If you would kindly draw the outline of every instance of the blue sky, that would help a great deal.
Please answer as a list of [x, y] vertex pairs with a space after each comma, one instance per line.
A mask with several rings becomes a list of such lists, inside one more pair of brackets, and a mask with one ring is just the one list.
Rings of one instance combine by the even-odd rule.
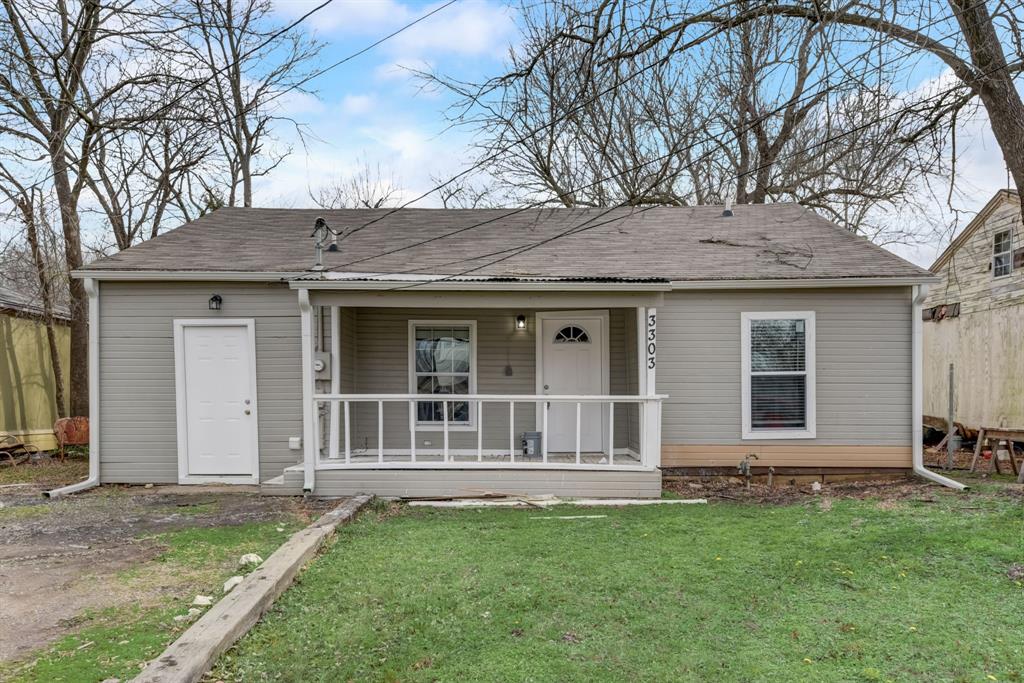
[[[462, 0], [350, 62], [314, 81], [315, 94], [290, 96], [281, 104], [288, 115], [309, 124], [305, 144], [286, 126], [279, 126], [278, 135], [294, 152], [257, 190], [257, 202], [263, 205], [310, 205], [307, 188], [319, 184], [321, 179], [350, 175], [363, 160], [392, 174], [409, 198], [431, 188], [430, 175], [449, 177], [469, 164], [469, 131], [449, 129], [443, 113], [452, 99], [446, 94], [425, 91], [404, 67], [436, 69], [469, 80], [479, 80], [500, 72], [509, 44], [515, 41], [516, 29], [512, 14], [503, 4], [486, 0]], [[327, 65], [356, 51], [430, 11], [442, 3], [400, 2], [393, 0], [335, 0], [305, 22], [324, 46], [319, 58]], [[283, 19], [295, 19], [320, 3], [308, 0], [285, 0], [275, 5]], [[435, 197], [420, 204], [437, 205]]]
[[[471, 164], [470, 131], [449, 128], [443, 112], [452, 100], [444, 93], [424, 91], [403, 67], [432, 68], [465, 81], [477, 81], [501, 73], [509, 45], [516, 42], [517, 32], [513, 12], [498, 0], [458, 0], [455, 4], [356, 59], [313, 81], [314, 94], [289, 96], [282, 101], [282, 113], [308, 124], [303, 139], [286, 125], [277, 130], [280, 144], [293, 147], [291, 156], [256, 188], [256, 204], [264, 206], [310, 206], [308, 189], [331, 179], [351, 175], [364, 160], [390, 174], [409, 199], [433, 187], [432, 176], [448, 178]], [[360, 49], [439, 6], [440, 2], [385, 0], [335, 0], [304, 23], [324, 45], [320, 58], [327, 65]], [[956, 207], [968, 212], [977, 210], [1007, 181], [1001, 154], [988, 129], [984, 115], [960, 123], [958, 172], [962, 194], [955, 200]], [[318, 4], [320, 0], [280, 0], [274, 6], [282, 21], [294, 20]], [[917, 247], [896, 247], [893, 251], [922, 265], [929, 265], [943, 245], [938, 243]], [[937, 67], [919, 69], [920, 78], [946, 80]], [[933, 199], [936, 212], [930, 219], [943, 222], [953, 215]], [[437, 206], [436, 196], [419, 201], [420, 206]]]

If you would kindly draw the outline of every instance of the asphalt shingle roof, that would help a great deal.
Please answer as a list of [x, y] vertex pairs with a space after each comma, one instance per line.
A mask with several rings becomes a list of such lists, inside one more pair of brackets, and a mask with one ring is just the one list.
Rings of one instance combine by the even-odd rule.
[[316, 217], [322, 216], [334, 230], [351, 230], [377, 218], [381, 220], [340, 240], [338, 252], [324, 252], [324, 264], [328, 270], [357, 273], [405, 273], [501, 277], [634, 278], [685, 280], [785, 279], [928, 276], [928, 272], [847, 231], [807, 209], [794, 204], [740, 205], [726, 218], [720, 206], [601, 209], [495, 209], [479, 210], [403, 209], [387, 215], [389, 210], [343, 210], [224, 208], [139, 245], [86, 266], [85, 270], [302, 272], [310, 269], [314, 261], [314, 240], [310, 237]]

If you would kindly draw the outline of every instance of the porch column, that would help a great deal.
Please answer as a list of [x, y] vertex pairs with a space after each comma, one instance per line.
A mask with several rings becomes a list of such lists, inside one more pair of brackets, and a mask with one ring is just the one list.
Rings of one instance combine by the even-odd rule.
[[[657, 395], [656, 387], [657, 312], [656, 307], [637, 307], [637, 314], [639, 376], [640, 394], [652, 399]], [[648, 467], [659, 467], [661, 458], [661, 406], [657, 400], [648, 400], [643, 404], [641, 426], [641, 463]]]
[[[340, 365], [341, 355], [341, 339], [340, 306], [330, 306], [330, 313], [331, 354], [330, 358], [331, 382], [331, 394], [341, 394], [341, 369]], [[339, 401], [330, 401], [329, 443], [329, 457], [333, 460], [338, 459], [339, 451], [340, 419], [339, 414], [341, 405]]]
[[314, 399], [315, 383], [313, 363], [314, 352], [313, 348], [314, 338], [313, 334], [312, 307], [310, 303], [308, 289], [298, 289], [298, 299], [301, 323], [302, 396], [303, 416], [303, 453], [304, 491], [312, 492], [315, 484], [315, 466], [318, 442], [316, 427], [316, 407]]

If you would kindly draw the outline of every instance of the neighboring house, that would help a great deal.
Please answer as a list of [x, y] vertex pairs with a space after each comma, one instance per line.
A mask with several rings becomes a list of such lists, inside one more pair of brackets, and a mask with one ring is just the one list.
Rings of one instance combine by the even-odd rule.
[[[781, 475], [909, 471], [920, 440], [920, 410], [914, 410], [915, 344], [921, 325], [917, 288], [933, 276], [797, 205], [738, 206], [730, 216], [721, 207], [557, 210], [291, 210], [226, 208], [80, 270], [90, 296], [92, 448], [100, 482], [259, 483], [267, 493], [345, 495], [360, 491], [393, 496], [500, 492], [595, 496], [659, 496], [662, 473], [733, 473], [748, 453]], [[314, 270], [313, 224], [319, 215], [344, 236], [323, 253], [323, 270]]]
[[931, 288], [924, 305], [925, 395], [925, 412], [928, 423], [943, 423], [947, 416], [949, 363], [954, 365], [954, 419], [972, 431], [982, 427], [1002, 427], [1024, 429], [1024, 233], [1021, 229], [1020, 197], [1016, 191], [1000, 190], [986, 205], [932, 265], [931, 269], [942, 280]]
[[[10, 433], [45, 450], [56, 448], [53, 426], [58, 416], [55, 383], [42, 308], [25, 294], [0, 286], [0, 431]], [[70, 344], [68, 310], [62, 309], [55, 313], [57, 324], [55, 330], [59, 348], [64, 386], [68, 384]]]

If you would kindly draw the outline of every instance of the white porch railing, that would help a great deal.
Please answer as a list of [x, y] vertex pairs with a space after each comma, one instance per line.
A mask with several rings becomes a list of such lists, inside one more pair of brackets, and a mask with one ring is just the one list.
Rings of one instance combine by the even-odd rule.
[[[331, 394], [314, 394], [318, 417], [321, 413], [318, 406], [327, 405], [328, 430], [315, 429], [324, 441], [317, 449], [317, 469], [365, 468], [524, 468], [623, 470], [650, 469], [660, 465], [661, 396], [607, 395], [508, 395], [486, 394], [463, 395], [387, 394]], [[574, 449], [549, 453], [549, 415], [552, 403], [575, 405]], [[536, 431], [541, 433], [540, 456], [524, 456], [516, 416], [517, 406], [532, 405], [537, 417]], [[370, 403], [369, 416], [376, 412], [376, 448], [353, 448], [353, 407]], [[635, 438], [640, 450], [615, 447], [615, 420], [617, 410], [636, 405], [638, 416]], [[604, 411], [600, 450], [595, 452], [584, 448], [583, 406], [600, 405]], [[494, 414], [495, 404], [507, 406], [508, 436], [508, 448], [493, 448], [493, 431], [488, 435], [489, 447], [485, 448], [485, 420]], [[385, 422], [385, 404], [405, 404], [407, 409], [403, 427], [408, 433], [407, 438], [396, 439], [394, 410], [390, 416], [391, 425]], [[442, 420], [428, 422], [417, 421], [417, 404], [441, 404]], [[450, 404], [469, 404], [472, 421], [454, 423], [449, 420]], [[417, 434], [440, 432], [440, 449], [417, 449]], [[475, 433], [475, 447], [452, 448], [452, 433], [462, 434]], [[385, 436], [391, 443], [406, 442], [408, 447], [385, 449]]]

